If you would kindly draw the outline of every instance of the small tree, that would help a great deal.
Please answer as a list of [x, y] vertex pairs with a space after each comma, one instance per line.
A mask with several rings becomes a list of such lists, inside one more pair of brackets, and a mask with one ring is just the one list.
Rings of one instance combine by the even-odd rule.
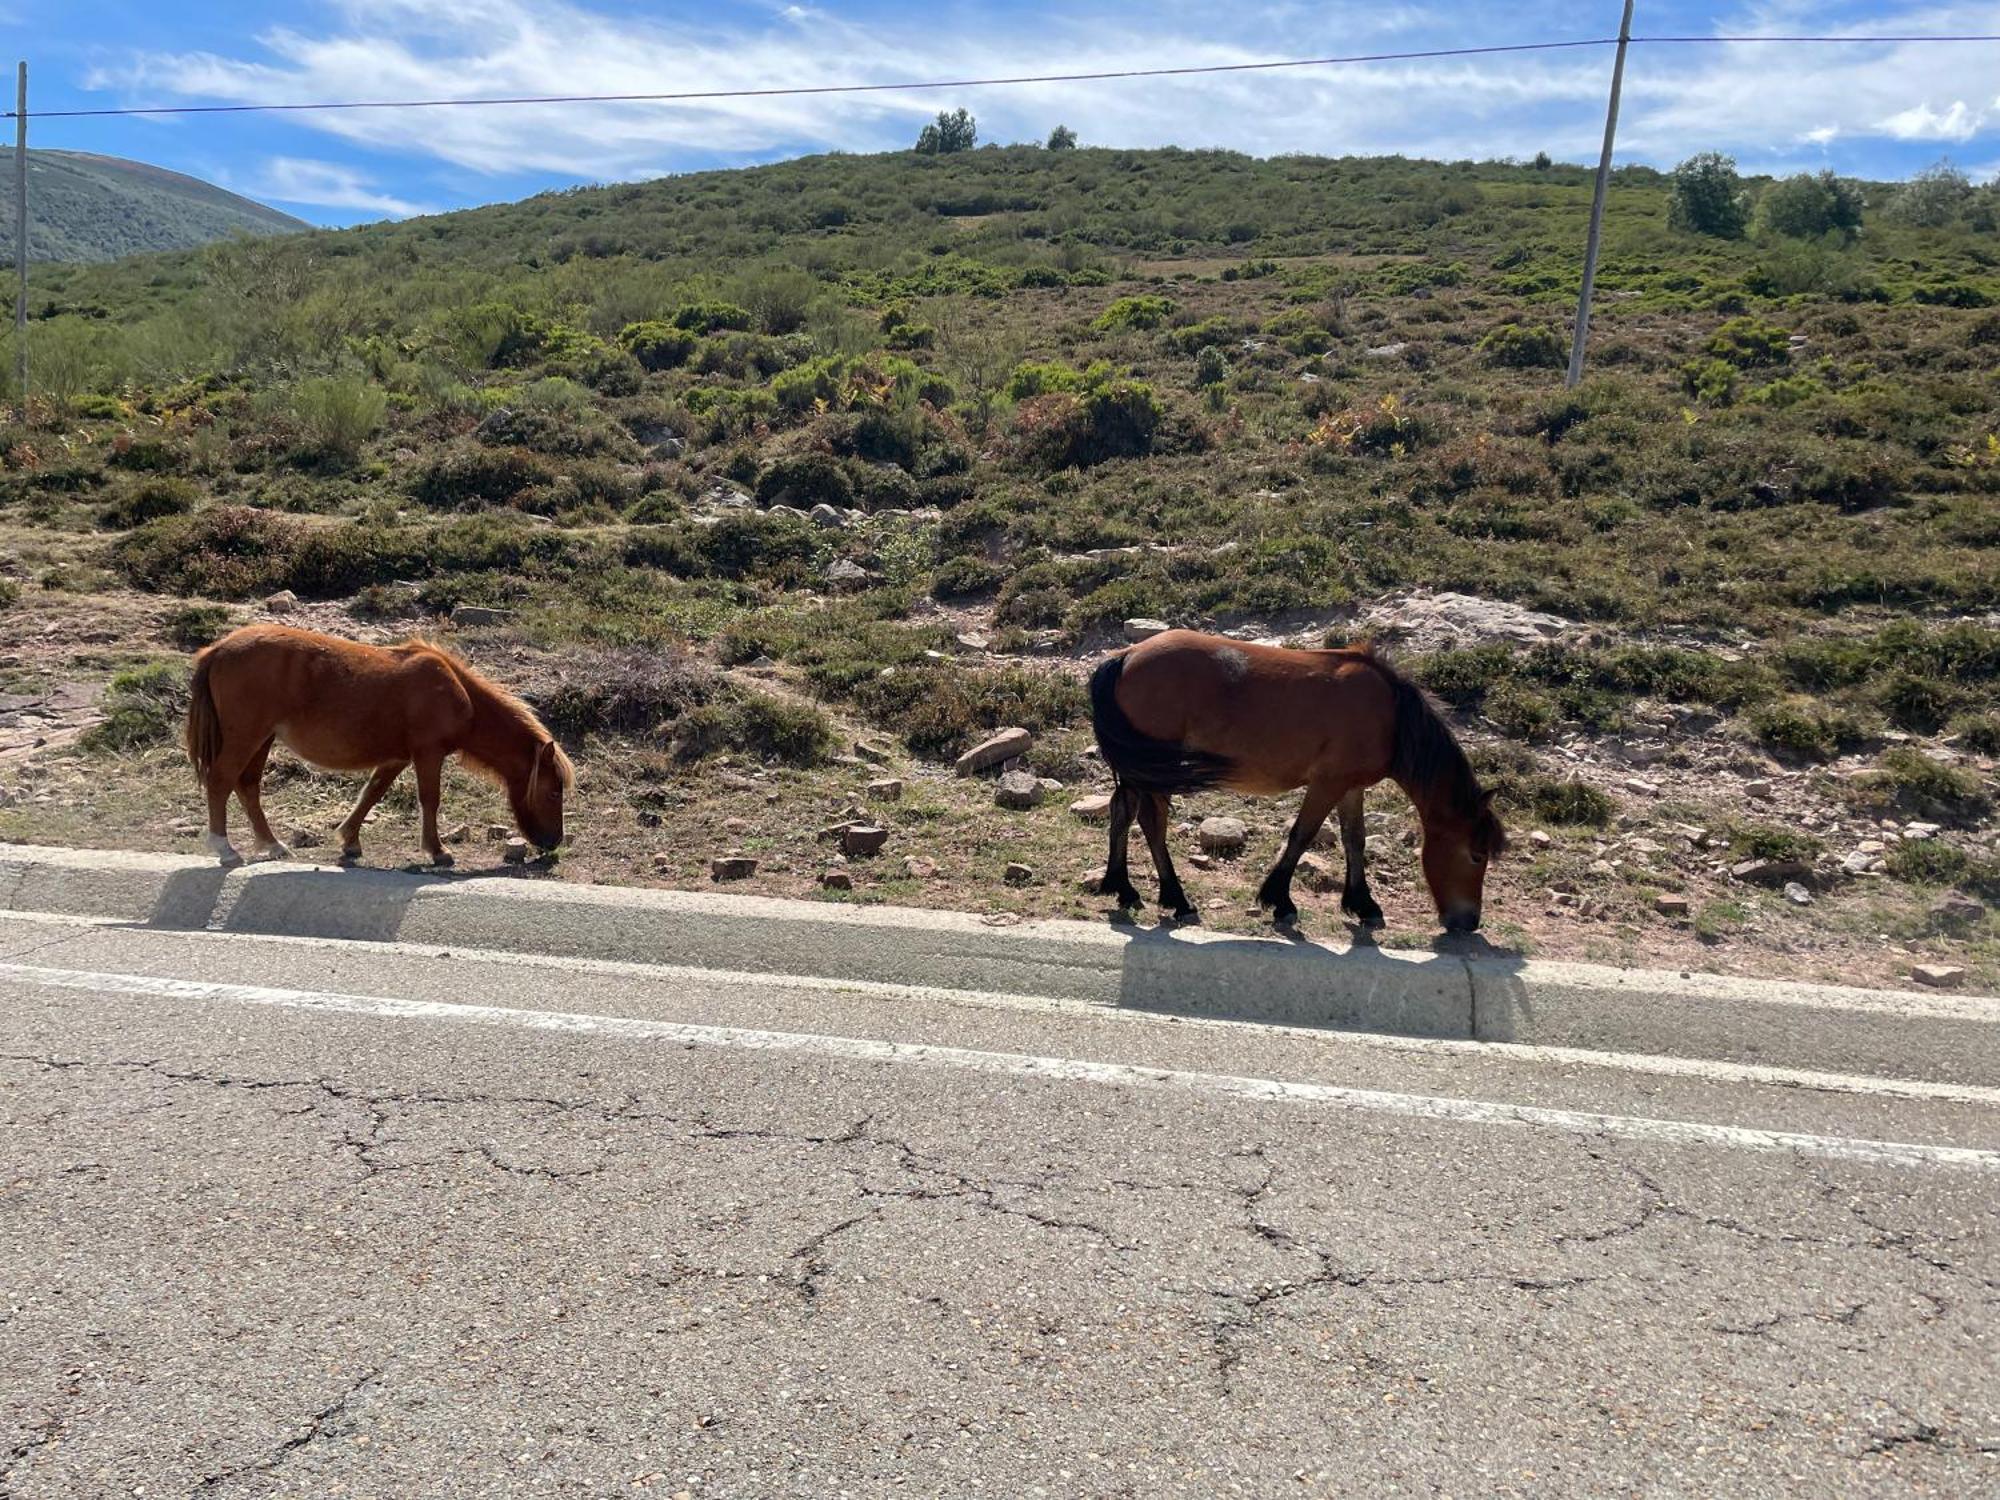
[[1532, 163], [1534, 169], [1541, 172], [1546, 172], [1552, 169], [1553, 161], [1549, 154], [1544, 150], [1538, 152]]
[[1973, 192], [1972, 184], [1966, 174], [1945, 159], [1918, 173], [1888, 201], [1887, 212], [1897, 221], [1919, 227], [1941, 227], [1955, 221], [1967, 206]]
[[1673, 172], [1671, 181], [1670, 224], [1676, 229], [1726, 239], [1742, 238], [1748, 218], [1741, 182], [1734, 159], [1721, 153], [1701, 153], [1682, 162]]
[[1050, 151], [1068, 151], [1076, 149], [1078, 142], [1076, 133], [1065, 125], [1059, 124], [1051, 132], [1046, 143], [1046, 149]]
[[977, 140], [976, 120], [962, 107], [952, 112], [940, 112], [935, 121], [924, 127], [914, 148], [919, 154], [942, 155], [972, 150]]
[[1817, 174], [1799, 174], [1775, 184], [1764, 195], [1759, 206], [1763, 227], [1772, 233], [1795, 238], [1815, 238], [1834, 232], [1851, 239], [1861, 228], [1864, 202], [1859, 184], [1839, 178], [1828, 169]]

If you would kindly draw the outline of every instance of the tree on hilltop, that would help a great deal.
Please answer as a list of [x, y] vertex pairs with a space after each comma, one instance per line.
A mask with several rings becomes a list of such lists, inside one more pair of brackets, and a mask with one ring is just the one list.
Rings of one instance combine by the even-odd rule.
[[951, 154], [972, 150], [977, 140], [976, 120], [968, 111], [962, 107], [952, 112], [940, 112], [935, 121], [923, 128], [914, 148], [917, 153], [933, 155]]

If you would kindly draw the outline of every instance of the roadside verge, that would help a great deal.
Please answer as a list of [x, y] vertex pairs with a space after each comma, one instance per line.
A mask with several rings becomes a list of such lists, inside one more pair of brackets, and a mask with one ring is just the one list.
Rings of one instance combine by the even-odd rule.
[[500, 875], [433, 875], [278, 863], [223, 870], [203, 859], [0, 844], [0, 911], [79, 916], [167, 929], [390, 942], [1047, 997], [1136, 1010], [1396, 1034], [1648, 1054], [1959, 1084], [2000, 1086], [2000, 999], [1868, 990], [1518, 959], [1473, 951], [1401, 952], [1182, 929], [1052, 921], [998, 925], [969, 914], [725, 895], [587, 886]]

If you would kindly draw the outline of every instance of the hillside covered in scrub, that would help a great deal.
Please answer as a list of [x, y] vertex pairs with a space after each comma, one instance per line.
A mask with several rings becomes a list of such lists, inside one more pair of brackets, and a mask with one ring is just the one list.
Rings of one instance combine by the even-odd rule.
[[[60, 150], [29, 151], [30, 259], [36, 262], [100, 262], [148, 252], [190, 249], [234, 236], [291, 233], [309, 228], [306, 222], [196, 178], [140, 162], [90, 153]], [[13, 265], [15, 227], [11, 211], [0, 225], [0, 261]]]
[[[1615, 749], [1650, 734], [1690, 759], [1688, 793], [1782, 772], [1792, 805], [1684, 814], [1715, 827], [1700, 867], [1778, 848], [1832, 865], [1864, 829], [1918, 820], [1945, 830], [1922, 854], [1876, 846], [1874, 874], [1922, 892], [2000, 882], [1984, 817], [2000, 742], [2000, 446], [1995, 413], [2000, 267], [1995, 191], [1939, 171], [1910, 184], [1737, 181], [1724, 162], [1615, 176], [1588, 382], [1561, 388], [1591, 182], [1576, 167], [1014, 148], [944, 155], [836, 156], [561, 194], [430, 219], [243, 243], [40, 275], [31, 310], [38, 387], [25, 419], [0, 436], [0, 588], [17, 612], [52, 594], [174, 601], [187, 640], [281, 589], [370, 629], [403, 628], [471, 604], [506, 611], [505, 638], [553, 663], [571, 729], [679, 746], [664, 783], [716, 752], [814, 762], [851, 723], [934, 765], [998, 724], [1034, 728], [1074, 773], [1085, 734], [1077, 669], [1136, 615], [1275, 636], [1374, 631], [1412, 597], [1448, 592], [1554, 620], [1542, 636], [1420, 638], [1406, 654], [1472, 733], [1517, 817], [1564, 830], [1577, 869], [1620, 814]], [[1669, 875], [1650, 857], [1618, 874], [1616, 911], [1642, 911]]]

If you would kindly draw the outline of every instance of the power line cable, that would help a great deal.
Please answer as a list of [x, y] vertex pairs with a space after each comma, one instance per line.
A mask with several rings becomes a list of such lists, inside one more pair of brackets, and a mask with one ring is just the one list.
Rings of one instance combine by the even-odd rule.
[[[31, 119], [50, 119], [350, 111], [616, 103], [694, 103], [744, 99], [907, 92], [1227, 74], [1363, 64], [1451, 59], [1615, 47], [1616, 37], [1591, 38], [1237, 63], [921, 81], [816, 85], [672, 92], [349, 101], [293, 102], [120, 107], [29, 111]], [[1633, 37], [1632, 45], [1735, 45], [1750, 44], [1879, 45], [2000, 43], [2000, 34], [1949, 35], [1793, 35]], [[16, 118], [16, 111], [4, 111], [0, 119]]]

